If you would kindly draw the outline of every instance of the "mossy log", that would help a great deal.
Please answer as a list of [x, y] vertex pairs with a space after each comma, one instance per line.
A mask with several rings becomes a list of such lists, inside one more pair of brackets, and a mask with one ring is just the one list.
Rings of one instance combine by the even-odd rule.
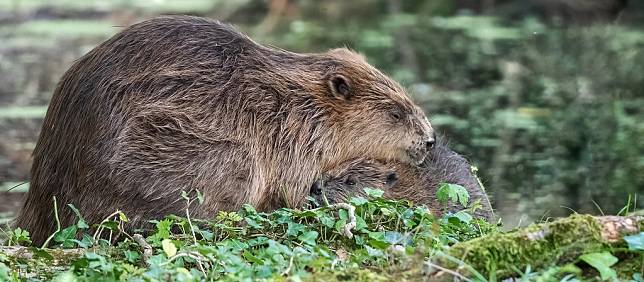
[[[578, 214], [549, 223], [536, 224], [511, 232], [505, 233], [491, 234], [468, 241], [455, 244], [445, 251], [444, 255], [438, 255], [429, 262], [430, 267], [429, 276], [438, 280], [456, 275], [472, 276], [475, 271], [487, 278], [492, 277], [502, 278], [520, 275], [517, 271], [523, 271], [529, 266], [533, 271], [576, 261], [580, 255], [628, 247], [622, 237], [644, 230], [644, 217], [638, 216], [621, 217], [617, 216], [594, 216]], [[634, 260], [641, 261], [641, 254]]]
[[85, 254], [89, 250], [85, 249], [42, 249], [33, 247], [11, 246], [0, 246], [0, 261], [17, 271], [20, 278], [48, 280], [56, 273], [69, 269], [70, 262]]

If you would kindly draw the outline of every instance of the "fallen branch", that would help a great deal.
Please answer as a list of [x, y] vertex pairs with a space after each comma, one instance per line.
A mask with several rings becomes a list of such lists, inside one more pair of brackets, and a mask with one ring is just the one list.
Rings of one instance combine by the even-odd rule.
[[353, 234], [351, 231], [356, 227], [357, 223], [355, 213], [355, 208], [353, 205], [346, 203], [337, 203], [328, 206], [329, 209], [333, 210], [346, 209], [348, 213], [348, 218], [349, 220], [344, 227], [344, 231], [343, 234], [344, 236], [349, 238], [353, 238]]
[[[87, 249], [36, 249], [28, 247], [18, 246], [0, 246], [0, 253], [12, 258], [29, 260], [34, 258], [34, 256], [49, 256], [53, 257], [53, 263], [55, 266], [55, 262], [59, 260], [66, 260], [70, 258], [76, 258], [84, 255]], [[46, 252], [46, 254], [41, 252], [42, 251]], [[37, 252], [34, 250], [40, 250]]]
[[150, 258], [153, 254], [153, 250], [151, 246], [147, 243], [142, 235], [138, 234], [133, 234], [133, 239], [142, 249], [143, 260], [144, 260], [147, 265], [149, 263], [148, 262]]

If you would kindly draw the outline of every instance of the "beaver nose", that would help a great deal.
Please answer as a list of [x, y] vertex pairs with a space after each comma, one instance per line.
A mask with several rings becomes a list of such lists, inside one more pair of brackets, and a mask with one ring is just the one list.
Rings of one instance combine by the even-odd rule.
[[427, 150], [429, 150], [433, 148], [435, 144], [436, 139], [435, 134], [432, 134], [432, 137], [431, 137], [425, 141], [425, 146]]
[[326, 181], [323, 179], [319, 179], [319, 180], [314, 182], [310, 189], [310, 193], [313, 195], [321, 195], [322, 193], [322, 188], [325, 184]]

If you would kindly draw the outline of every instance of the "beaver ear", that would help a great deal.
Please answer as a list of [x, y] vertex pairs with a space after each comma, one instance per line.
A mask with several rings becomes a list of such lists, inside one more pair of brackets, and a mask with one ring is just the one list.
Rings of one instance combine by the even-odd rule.
[[351, 92], [352, 92], [350, 84], [348, 79], [342, 75], [337, 74], [330, 77], [329, 84], [330, 89], [334, 96], [340, 98], [345, 99], [349, 99], [351, 96]]
[[398, 177], [396, 172], [392, 171], [390, 171], [385, 181], [385, 187], [387, 188], [391, 188], [396, 185], [398, 181]]

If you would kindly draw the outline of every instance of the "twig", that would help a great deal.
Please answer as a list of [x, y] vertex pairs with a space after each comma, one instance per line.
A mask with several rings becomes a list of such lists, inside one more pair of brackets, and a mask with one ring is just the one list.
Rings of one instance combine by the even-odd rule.
[[434, 273], [436, 273], [431, 276], [436, 277], [440, 275], [439, 273], [432, 272], [431, 268], [435, 268], [439, 270], [450, 274], [463, 280], [464, 281], [473, 281], [457, 272], [440, 266], [429, 261], [425, 261], [424, 264], [426, 267], [425, 274], [428, 275]]
[[119, 210], [116, 211], [104, 219], [99, 223], [99, 226], [93, 236], [93, 242], [96, 242], [102, 231], [104, 229], [103, 224], [109, 220], [111, 218], [117, 215], [122, 212]]
[[293, 265], [294, 258], [296, 255], [297, 254], [293, 254], [290, 259], [289, 264], [289, 266], [280, 274], [283, 276], [287, 275], [290, 272]]
[[153, 254], [153, 250], [151, 246], [147, 243], [142, 235], [138, 234], [134, 234], [132, 238], [143, 250], [143, 259], [146, 263], [147, 265], [149, 259]]
[[194, 229], [194, 227], [191, 220], [189, 209], [189, 207], [192, 201], [188, 200], [187, 206], [186, 209], [186, 217], [189, 224], [190, 228], [194, 243], [194, 245], [197, 245], [197, 241]]
[[161, 266], [166, 265], [170, 263], [178, 258], [183, 257], [188, 257], [194, 259], [197, 263], [198, 266], [200, 270], [204, 275], [207, 278], [207, 274], [202, 264], [204, 261], [208, 261], [208, 259], [202, 255], [196, 252], [180, 252], [169, 258], [168, 261], [164, 262], [165, 263], [160, 264]]
[[41, 247], [42, 248], [46, 248], [50, 241], [57, 233], [61, 231], [61, 226], [59, 218], [58, 211], [56, 196], [53, 196], [54, 212], [57, 228], [55, 232], [51, 234], [43, 244]]
[[593, 200], [591, 200], [591, 201], [599, 211], [602, 216], [606, 216], [605, 215], [603, 211], [597, 202]]
[[344, 236], [349, 238], [353, 238], [353, 234], [351, 231], [356, 227], [357, 223], [355, 213], [355, 208], [354, 206], [347, 203], [335, 203], [337, 204], [329, 205], [328, 208], [334, 210], [342, 209], [346, 209], [348, 213], [349, 221], [345, 225], [343, 234]]

